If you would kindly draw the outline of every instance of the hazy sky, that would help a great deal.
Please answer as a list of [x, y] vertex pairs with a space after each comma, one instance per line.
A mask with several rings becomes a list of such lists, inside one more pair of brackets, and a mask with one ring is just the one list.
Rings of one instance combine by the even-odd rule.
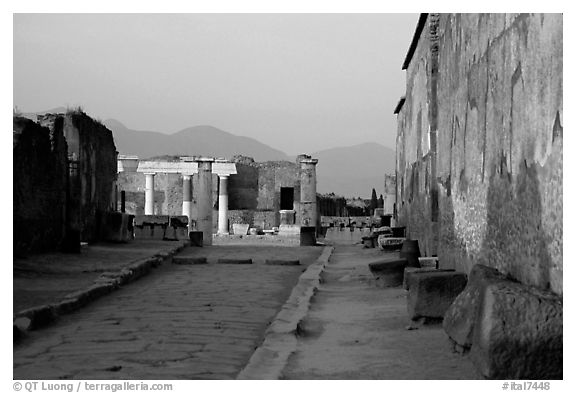
[[397, 122], [392, 112], [405, 87], [405, 73], [401, 68], [418, 19], [418, 14], [75, 14], [14, 14], [14, 104], [23, 112], [39, 111], [61, 106], [82, 106], [89, 115], [104, 120], [113, 117], [133, 129], [172, 133], [193, 125], [212, 125], [234, 134], [252, 137], [290, 154], [315, 151], [366, 142], [375, 142], [394, 147]]

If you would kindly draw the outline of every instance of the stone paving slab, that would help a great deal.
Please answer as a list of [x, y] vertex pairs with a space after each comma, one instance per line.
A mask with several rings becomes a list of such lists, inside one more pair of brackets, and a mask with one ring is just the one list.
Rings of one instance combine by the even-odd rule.
[[[31, 332], [29, 339], [14, 347], [14, 363], [13, 374], [16, 379], [233, 379], [242, 368], [263, 339], [264, 331], [282, 306], [305, 266], [267, 266], [262, 262], [272, 254], [281, 254], [285, 257], [300, 259], [306, 266], [315, 261], [322, 251], [322, 247], [280, 248], [261, 248], [243, 247], [239, 250], [225, 247], [206, 247], [182, 250], [184, 254], [192, 255], [202, 253], [212, 262], [205, 265], [187, 265], [163, 264], [155, 272], [120, 290], [89, 305], [81, 311], [61, 318], [54, 324], [40, 331]], [[230, 254], [255, 258], [255, 265], [221, 265], [213, 262]]]

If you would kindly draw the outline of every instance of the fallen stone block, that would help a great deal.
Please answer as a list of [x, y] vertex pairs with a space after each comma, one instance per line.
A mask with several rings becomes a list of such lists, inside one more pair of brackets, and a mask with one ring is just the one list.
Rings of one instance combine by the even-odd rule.
[[469, 274], [467, 284], [465, 288], [457, 297], [445, 313], [443, 323], [443, 328], [453, 342], [465, 351], [471, 347], [474, 327], [481, 301], [486, 287], [492, 283], [501, 281], [507, 278], [496, 269], [480, 264], [476, 264], [472, 268]]
[[207, 264], [207, 258], [205, 257], [200, 257], [180, 256], [174, 256], [172, 260], [172, 264], [188, 265]]
[[408, 290], [407, 302], [408, 316], [413, 320], [420, 318], [435, 319], [441, 319], [457, 296], [466, 287], [466, 273], [453, 272], [424, 272], [411, 275], [408, 282], [409, 292]]
[[248, 258], [249, 259], [242, 259], [226, 258], [222, 258], [218, 260], [219, 265], [220, 264], [253, 264], [252, 259]]
[[403, 285], [404, 270], [407, 264], [407, 260], [400, 258], [402, 259], [392, 259], [369, 263], [369, 269], [378, 281], [377, 285], [381, 287], [393, 287]]
[[407, 267], [404, 269], [404, 273], [403, 288], [407, 290], [409, 289], [409, 280], [411, 275], [413, 274], [417, 274], [425, 272], [452, 272], [455, 270], [453, 269], [437, 269], [434, 267]]
[[470, 357], [480, 373], [489, 379], [563, 379], [563, 301], [558, 295], [508, 280], [500, 280], [489, 284], [485, 288], [474, 328]]
[[267, 259], [265, 263], [266, 265], [281, 266], [295, 266], [300, 265], [300, 261], [298, 260], [291, 260], [271, 259]]

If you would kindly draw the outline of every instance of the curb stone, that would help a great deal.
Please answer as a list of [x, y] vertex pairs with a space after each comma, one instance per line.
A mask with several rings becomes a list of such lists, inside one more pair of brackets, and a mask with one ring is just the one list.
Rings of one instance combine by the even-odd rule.
[[279, 379], [288, 361], [289, 356], [295, 351], [297, 343], [297, 336], [301, 322], [308, 312], [311, 300], [320, 284], [320, 274], [324, 269], [335, 247], [330, 246], [325, 248], [319, 258], [303, 272], [288, 299], [265, 332], [264, 341], [255, 351], [244, 368], [239, 373], [235, 379], [254, 380], [274, 380]]
[[14, 334], [13, 339], [15, 343], [24, 338], [27, 331], [35, 330], [49, 325], [55, 321], [62, 315], [71, 313], [102, 297], [147, 274], [153, 269], [163, 264], [172, 262], [173, 256], [185, 247], [187, 243], [182, 243], [168, 251], [162, 251], [155, 254], [151, 257], [146, 257], [131, 263], [118, 271], [104, 272], [86, 289], [78, 290], [65, 295], [63, 299], [52, 303], [33, 307], [21, 311], [13, 315], [13, 326]]

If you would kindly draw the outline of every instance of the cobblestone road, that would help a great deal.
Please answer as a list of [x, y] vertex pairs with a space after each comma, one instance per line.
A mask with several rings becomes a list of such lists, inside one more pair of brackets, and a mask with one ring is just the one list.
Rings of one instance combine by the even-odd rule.
[[[298, 257], [305, 266], [315, 260], [323, 250], [319, 247], [286, 248], [272, 247], [247, 248], [214, 247], [201, 249], [187, 249], [184, 253], [209, 256], [207, 265], [164, 265], [151, 274], [76, 313], [63, 318], [55, 325], [34, 333], [19, 346], [14, 347], [14, 379], [232, 379], [240, 371], [262, 339], [264, 330], [287, 298], [304, 266], [269, 266], [263, 264], [263, 258], [267, 255], [278, 257]], [[240, 257], [257, 256], [253, 265], [221, 265], [214, 263], [216, 257], [230, 255]]]

